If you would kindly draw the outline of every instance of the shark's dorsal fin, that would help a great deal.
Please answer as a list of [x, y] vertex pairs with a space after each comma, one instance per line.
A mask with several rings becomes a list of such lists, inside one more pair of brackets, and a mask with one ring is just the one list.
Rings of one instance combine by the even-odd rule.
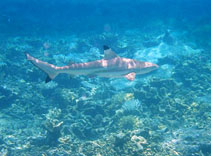
[[74, 61], [70, 60], [68, 64], [67, 65], [69, 66], [75, 63]]
[[104, 59], [108, 60], [111, 59], [116, 58], [114, 57], [119, 57], [116, 53], [111, 50], [112, 49], [107, 46], [105, 44], [103, 48], [104, 48]]

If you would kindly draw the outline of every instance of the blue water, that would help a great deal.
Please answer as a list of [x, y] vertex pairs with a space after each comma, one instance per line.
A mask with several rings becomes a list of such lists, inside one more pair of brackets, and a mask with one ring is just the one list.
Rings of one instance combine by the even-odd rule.
[[[40, 155], [51, 156], [130, 156], [150, 155], [161, 156], [169, 155], [176, 156], [211, 156], [211, 102], [210, 98], [211, 88], [211, 1], [207, 0], [136, 0], [132, 1], [126, 0], [119, 1], [105, 0], [92, 1], [82, 0], [5, 0], [0, 2], [0, 156], [8, 156], [25, 155], [36, 156]], [[46, 74], [31, 64], [25, 57], [26, 52], [35, 57], [58, 66], [64, 66], [73, 62], [78, 63], [99, 60], [103, 58], [103, 45], [109, 46], [119, 56], [158, 64], [160, 69], [143, 75], [137, 75], [134, 81], [129, 81], [124, 78], [106, 78], [91, 76], [77, 76], [61, 74], [49, 83], [45, 83]]]

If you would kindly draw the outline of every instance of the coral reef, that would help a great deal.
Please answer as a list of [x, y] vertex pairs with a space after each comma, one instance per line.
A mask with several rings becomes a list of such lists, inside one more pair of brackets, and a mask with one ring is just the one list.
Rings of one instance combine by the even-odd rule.
[[[107, 156], [172, 155], [211, 155], [210, 134], [211, 121], [210, 106], [211, 84], [210, 51], [198, 49], [178, 39], [181, 35], [175, 35], [175, 31], [166, 32], [167, 28], [162, 27], [160, 31], [150, 33], [137, 29], [133, 29], [118, 33], [105, 32], [101, 34], [88, 35], [51, 38], [45, 37], [19, 37], [6, 39], [0, 48], [3, 53], [0, 54], [0, 82], [0, 127], [0, 155], [28, 155], [35, 156], [40, 155], [103, 156]], [[82, 62], [101, 58], [102, 44], [108, 44], [114, 48], [120, 56], [140, 59], [145, 58], [159, 63], [160, 69], [152, 74], [139, 77], [133, 82], [121, 79], [91, 78], [81, 76], [68, 78], [68, 76], [62, 75], [48, 84], [44, 84], [45, 75], [29, 64], [24, 58], [23, 52], [27, 51], [46, 61], [55, 62], [59, 65], [67, 65], [71, 58]], [[151, 27], [147, 26], [142, 29], [147, 30], [160, 25], [158, 21]]]
[[138, 99], [130, 99], [132, 100], [127, 100], [122, 106], [123, 111], [127, 113], [139, 111], [143, 111], [143, 109], [141, 103]]

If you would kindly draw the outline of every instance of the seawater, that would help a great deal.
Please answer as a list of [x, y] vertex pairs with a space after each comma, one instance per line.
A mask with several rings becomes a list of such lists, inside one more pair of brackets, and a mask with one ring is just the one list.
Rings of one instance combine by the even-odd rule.
[[[55, 155], [64, 156], [137, 156], [142, 155], [147, 156], [151, 155], [160, 156], [170, 155], [179, 156], [211, 156], [211, 136], [210, 132], [211, 126], [210, 104], [211, 86], [211, 1], [207, 0], [136, 0], [132, 1], [126, 0], [99, 0], [95, 1], [83, 0], [5, 0], [0, 2], [0, 156], [16, 156], [25, 155], [36, 156], [40, 155], [47, 156]], [[46, 75], [25, 59], [26, 52], [39, 59], [60, 66], [103, 59], [103, 45], [109, 46], [118, 56], [144, 61], [152, 62], [159, 65], [159, 69], [145, 75], [138, 76], [131, 82], [124, 78], [105, 78], [90, 76], [77, 76], [61, 74], [49, 83], [44, 83]]]

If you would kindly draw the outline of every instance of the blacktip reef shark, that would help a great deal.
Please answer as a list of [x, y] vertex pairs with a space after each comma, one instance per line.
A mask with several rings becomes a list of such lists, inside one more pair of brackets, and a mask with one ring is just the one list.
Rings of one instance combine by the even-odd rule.
[[100, 77], [115, 78], [119, 78], [124, 77], [129, 80], [133, 81], [137, 75], [148, 73], [158, 68], [158, 65], [148, 62], [139, 61], [132, 59], [126, 58], [122, 58], [112, 51], [112, 49], [105, 45], [104, 46], [104, 55], [103, 59], [90, 62], [82, 63], [73, 63], [69, 65], [60, 67], [42, 61], [31, 56], [27, 53], [26, 54], [27, 60], [28, 60], [37, 67], [43, 71], [47, 74], [47, 77], [45, 81], [47, 83], [55, 78], [58, 74], [62, 73], [66, 73], [72, 75], [86, 75], [92, 77], [98, 76]]

